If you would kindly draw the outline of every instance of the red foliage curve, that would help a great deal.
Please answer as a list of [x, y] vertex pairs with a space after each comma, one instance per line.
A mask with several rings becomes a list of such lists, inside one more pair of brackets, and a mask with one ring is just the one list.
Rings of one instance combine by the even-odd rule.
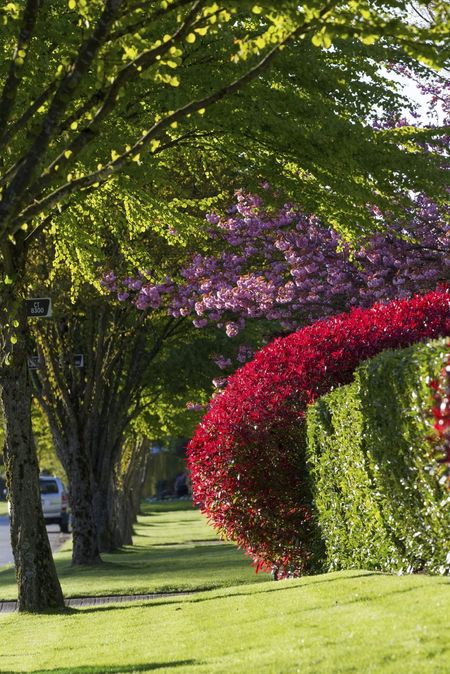
[[275, 570], [279, 576], [298, 575], [307, 568], [311, 552], [308, 545], [311, 522], [304, 471], [298, 447], [299, 430], [307, 405], [337, 385], [349, 382], [357, 365], [385, 349], [403, 347], [422, 340], [450, 334], [450, 292], [443, 288], [411, 299], [375, 305], [369, 309], [358, 309], [319, 321], [284, 338], [277, 339], [257, 353], [253, 359], [229, 378], [225, 391], [214, 399], [190, 443], [188, 455], [194, 490], [194, 498], [216, 528], [226, 537], [233, 540], [253, 558], [256, 569]]

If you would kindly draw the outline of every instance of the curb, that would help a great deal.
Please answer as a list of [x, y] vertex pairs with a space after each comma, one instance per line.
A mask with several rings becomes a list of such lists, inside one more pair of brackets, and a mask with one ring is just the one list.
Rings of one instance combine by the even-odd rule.
[[[191, 595], [199, 592], [199, 590], [186, 591], [169, 593], [158, 593], [134, 595], [117, 595], [107, 596], [70, 598], [65, 600], [66, 607], [96, 606], [109, 604], [151, 600], [172, 597], [178, 597]], [[17, 601], [0, 601], [0, 613], [12, 613], [17, 611]]]

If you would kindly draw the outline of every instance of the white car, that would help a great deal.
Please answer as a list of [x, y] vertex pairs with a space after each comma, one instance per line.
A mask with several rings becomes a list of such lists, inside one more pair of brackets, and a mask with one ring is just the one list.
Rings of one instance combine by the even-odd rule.
[[69, 506], [68, 493], [63, 483], [59, 478], [51, 476], [46, 476], [40, 475], [39, 482], [43, 512], [46, 525], [49, 524], [58, 524], [62, 533], [69, 533], [70, 525], [70, 511]]
[[[71, 518], [67, 491], [63, 483], [60, 478], [53, 476], [41, 475], [39, 478], [39, 483], [43, 513], [46, 525], [51, 524], [58, 524], [62, 533], [70, 533]], [[10, 505], [8, 501], [8, 511], [10, 511]]]

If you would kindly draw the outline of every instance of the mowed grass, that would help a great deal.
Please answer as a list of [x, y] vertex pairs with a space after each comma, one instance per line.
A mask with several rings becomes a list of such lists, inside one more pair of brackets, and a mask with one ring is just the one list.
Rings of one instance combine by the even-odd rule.
[[138, 604], [85, 608], [60, 616], [13, 615], [1, 617], [0, 671], [4, 674], [11, 672], [32, 672], [36, 674], [117, 674], [135, 672], [155, 672], [178, 674], [260, 673], [343, 674], [448, 674], [450, 658], [448, 630], [449, 603], [449, 584], [445, 579], [425, 577], [393, 577], [365, 572], [340, 572], [301, 580], [247, 585], [207, 592], [187, 597], [164, 599]]
[[0, 517], [7, 516], [8, 514], [8, 509], [7, 502], [5, 501], [0, 501]]
[[[111, 554], [103, 555], [103, 564], [93, 568], [75, 568], [71, 566], [71, 545], [67, 544], [54, 558], [65, 597], [91, 596], [201, 590], [254, 582], [266, 582], [271, 579], [265, 574], [255, 575], [247, 557], [233, 545], [219, 541], [216, 533], [198, 511], [188, 502], [174, 502], [162, 505], [144, 505], [143, 510], [145, 514], [139, 518], [133, 545]], [[0, 600], [16, 599], [17, 593], [13, 567], [0, 569]]]
[[[450, 584], [447, 578], [420, 575], [400, 577], [366, 571], [350, 571], [274, 583], [265, 576], [256, 576], [235, 548], [219, 563], [212, 557], [207, 563], [200, 550], [228, 549], [228, 545], [208, 545], [215, 537], [195, 510], [166, 511], [153, 509], [140, 523], [136, 540], [142, 547], [112, 556], [122, 560], [114, 573], [105, 574], [104, 568], [81, 573], [88, 586], [94, 589], [96, 573], [99, 585], [111, 593], [118, 587], [120, 574], [125, 587], [137, 583], [137, 575], [129, 582], [126, 574], [134, 572], [132, 559], [136, 553], [144, 564], [140, 569], [139, 584], [155, 575], [162, 581], [165, 573], [173, 578], [167, 584], [182, 583], [192, 587], [211, 584], [228, 585], [234, 576], [236, 584], [186, 596], [161, 598], [146, 602], [87, 607], [56, 615], [0, 614], [0, 674], [31, 672], [35, 674], [126, 674], [134, 672], [155, 672], [178, 674], [289, 674], [297, 672], [304, 674], [446, 674], [450, 672], [450, 640], [448, 634], [448, 617], [450, 613]], [[152, 551], [158, 552], [167, 547], [167, 557], [152, 559]], [[74, 582], [66, 568], [65, 587]], [[175, 556], [175, 569], [170, 556]]]

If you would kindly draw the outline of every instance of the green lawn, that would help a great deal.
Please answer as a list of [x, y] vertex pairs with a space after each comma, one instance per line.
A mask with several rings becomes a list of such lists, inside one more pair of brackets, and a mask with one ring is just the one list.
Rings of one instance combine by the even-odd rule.
[[[139, 518], [133, 545], [113, 554], [103, 555], [104, 563], [98, 567], [77, 569], [71, 568], [71, 548], [69, 544], [55, 556], [58, 573], [65, 597], [90, 596], [112, 594], [134, 594], [217, 588], [244, 583], [269, 581], [267, 574], [256, 576], [247, 558], [232, 545], [219, 542], [216, 534], [203, 517], [187, 502], [176, 502], [161, 506], [144, 507], [145, 516]], [[16, 587], [13, 568], [0, 569], [0, 600], [16, 599]]]
[[0, 501], [0, 517], [5, 516], [8, 514], [7, 502], [5, 501]]
[[[199, 545], [199, 541], [211, 541], [212, 536], [194, 510], [167, 513], [156, 512], [142, 519], [137, 540], [143, 547], [116, 555], [118, 568], [109, 575], [102, 569], [97, 570], [99, 583], [114, 592], [121, 572], [125, 583], [132, 563], [125, 558], [137, 555], [144, 563], [139, 581], [154, 582], [153, 575], [163, 578], [165, 570], [175, 580], [191, 586], [226, 583], [234, 576], [238, 584], [179, 598], [164, 598], [144, 603], [98, 606], [71, 611], [64, 615], [0, 615], [0, 673], [29, 672], [36, 674], [119, 674], [156, 671], [175, 674], [267, 674], [344, 674], [449, 674], [450, 644], [447, 625], [450, 612], [450, 582], [442, 577], [412, 576], [399, 577], [361, 571], [342, 572], [291, 581], [255, 583], [238, 552], [233, 550], [217, 565], [210, 559], [207, 565], [200, 550], [214, 551], [218, 546]], [[152, 549], [158, 554], [162, 547], [167, 547], [166, 569], [153, 565]], [[66, 569], [65, 586], [69, 588], [74, 581]], [[94, 574], [84, 575], [93, 590]], [[171, 568], [171, 553], [176, 557], [176, 571]], [[196, 566], [204, 567], [204, 581]]]

